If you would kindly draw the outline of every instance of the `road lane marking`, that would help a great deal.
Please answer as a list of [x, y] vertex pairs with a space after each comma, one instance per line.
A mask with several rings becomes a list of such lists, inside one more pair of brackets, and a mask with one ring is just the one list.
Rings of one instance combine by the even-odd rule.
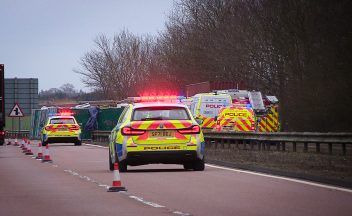
[[206, 164], [206, 166], [219, 169], [236, 172], [255, 175], [259, 176], [266, 177], [283, 180], [299, 183], [309, 185], [323, 188], [328, 189], [336, 190], [345, 192], [352, 193], [352, 190], [350, 189], [334, 186], [327, 185], [313, 182], [309, 181], [296, 179], [292, 178], [279, 176], [261, 173], [258, 172], [248, 171], [237, 169], [219, 166], [210, 164]]
[[97, 184], [99, 187], [103, 187], [107, 189], [109, 188], [109, 186], [104, 184], [102, 184], [95, 180], [87, 176], [81, 175], [78, 173], [74, 171], [65, 169], [64, 172], [66, 172], [73, 176], [75, 176], [83, 180]]
[[102, 146], [91, 144], [84, 143], [83, 145], [85, 145], [95, 147], [108, 149], [108, 147], [104, 146]]
[[[75, 176], [79, 178], [88, 182], [95, 183], [98, 187], [102, 187], [108, 190], [111, 187], [107, 185], [100, 183], [97, 181], [87, 176], [83, 175], [80, 174], [74, 171], [69, 169], [65, 169], [64, 172], [66, 172], [73, 176]], [[117, 192], [126, 195], [130, 198], [149, 206], [156, 208], [166, 208], [165, 206], [152, 202], [144, 200], [142, 197], [134, 196], [135, 195], [130, 195], [126, 192]], [[174, 214], [187, 216], [192, 214], [186, 213], [182, 213], [184, 212], [173, 210], [171, 210], [167, 209]]]
[[185, 216], [189, 216], [192, 215], [188, 213], [184, 213], [179, 211], [175, 211], [171, 213], [173, 213], [173, 214]]
[[[309, 181], [296, 179], [287, 177], [285, 177], [274, 175], [267, 174], [258, 172], [248, 171], [237, 169], [219, 166], [210, 164], [206, 164], [206, 166], [219, 169], [230, 171], [237, 172], [254, 175], [266, 177], [283, 180], [299, 183], [323, 188], [328, 189], [352, 193], [352, 190], [350, 189], [340, 187], [317, 183]], [[108, 147], [90, 144], [84, 144], [87, 145], [102, 148], [108, 148]]]
[[159, 204], [147, 201], [146, 202], [143, 198], [131, 195], [131, 196], [128, 197], [132, 199], [133, 199], [142, 203], [146, 205], [147, 205], [157, 208], [165, 208], [165, 206], [159, 205]]

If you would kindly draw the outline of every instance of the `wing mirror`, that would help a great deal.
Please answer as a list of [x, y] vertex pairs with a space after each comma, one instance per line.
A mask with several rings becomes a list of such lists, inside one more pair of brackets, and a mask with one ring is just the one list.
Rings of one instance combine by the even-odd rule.
[[198, 124], [201, 125], [203, 124], [203, 120], [201, 119], [195, 119]]

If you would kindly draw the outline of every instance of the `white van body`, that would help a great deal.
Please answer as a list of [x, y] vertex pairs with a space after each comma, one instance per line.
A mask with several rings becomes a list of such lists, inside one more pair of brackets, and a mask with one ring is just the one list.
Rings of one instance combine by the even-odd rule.
[[218, 115], [220, 108], [228, 106], [232, 104], [232, 100], [230, 95], [228, 94], [203, 93], [201, 94], [197, 94], [193, 96], [193, 100], [190, 106], [190, 109], [193, 116], [198, 119], [202, 119], [203, 121], [202, 127], [205, 128], [214, 128], [215, 126], [215, 117]]

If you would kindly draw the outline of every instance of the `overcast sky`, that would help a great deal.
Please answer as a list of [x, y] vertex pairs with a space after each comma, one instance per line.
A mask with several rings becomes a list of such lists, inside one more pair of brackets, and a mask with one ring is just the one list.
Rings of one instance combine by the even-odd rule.
[[173, 0], [74, 0], [0, 0], [0, 63], [5, 64], [5, 78], [11, 78], [15, 77], [22, 78], [39, 78], [39, 89], [48, 89], [54, 87], [59, 87], [64, 83], [73, 83], [77, 89], [87, 90], [81, 82], [78, 74], [71, 72], [79, 67], [79, 60], [85, 52], [93, 48], [93, 38], [102, 33], [110, 37], [125, 28], [136, 34], [148, 34], [155, 35], [164, 29], [164, 24], [173, 5]]

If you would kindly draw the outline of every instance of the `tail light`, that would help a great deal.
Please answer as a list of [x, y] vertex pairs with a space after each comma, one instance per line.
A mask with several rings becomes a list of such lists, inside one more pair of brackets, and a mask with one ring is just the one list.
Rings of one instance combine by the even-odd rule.
[[130, 127], [123, 127], [121, 130], [122, 135], [129, 136], [142, 135], [146, 132], [145, 130], [135, 129], [134, 129]]
[[52, 125], [48, 125], [50, 126], [45, 126], [45, 130], [50, 131], [51, 131], [55, 130]]
[[1, 136], [5, 135], [5, 131], [0, 131], [0, 135], [3, 135]]
[[72, 125], [72, 127], [71, 125], [69, 129], [72, 130], [79, 130], [80, 128], [80, 126], [76, 125]]
[[200, 132], [200, 127], [198, 125], [194, 125], [188, 128], [182, 129], [178, 129], [178, 132], [182, 134], [199, 134]]
[[251, 121], [251, 130], [255, 130], [255, 122], [251, 120], [250, 123]]

